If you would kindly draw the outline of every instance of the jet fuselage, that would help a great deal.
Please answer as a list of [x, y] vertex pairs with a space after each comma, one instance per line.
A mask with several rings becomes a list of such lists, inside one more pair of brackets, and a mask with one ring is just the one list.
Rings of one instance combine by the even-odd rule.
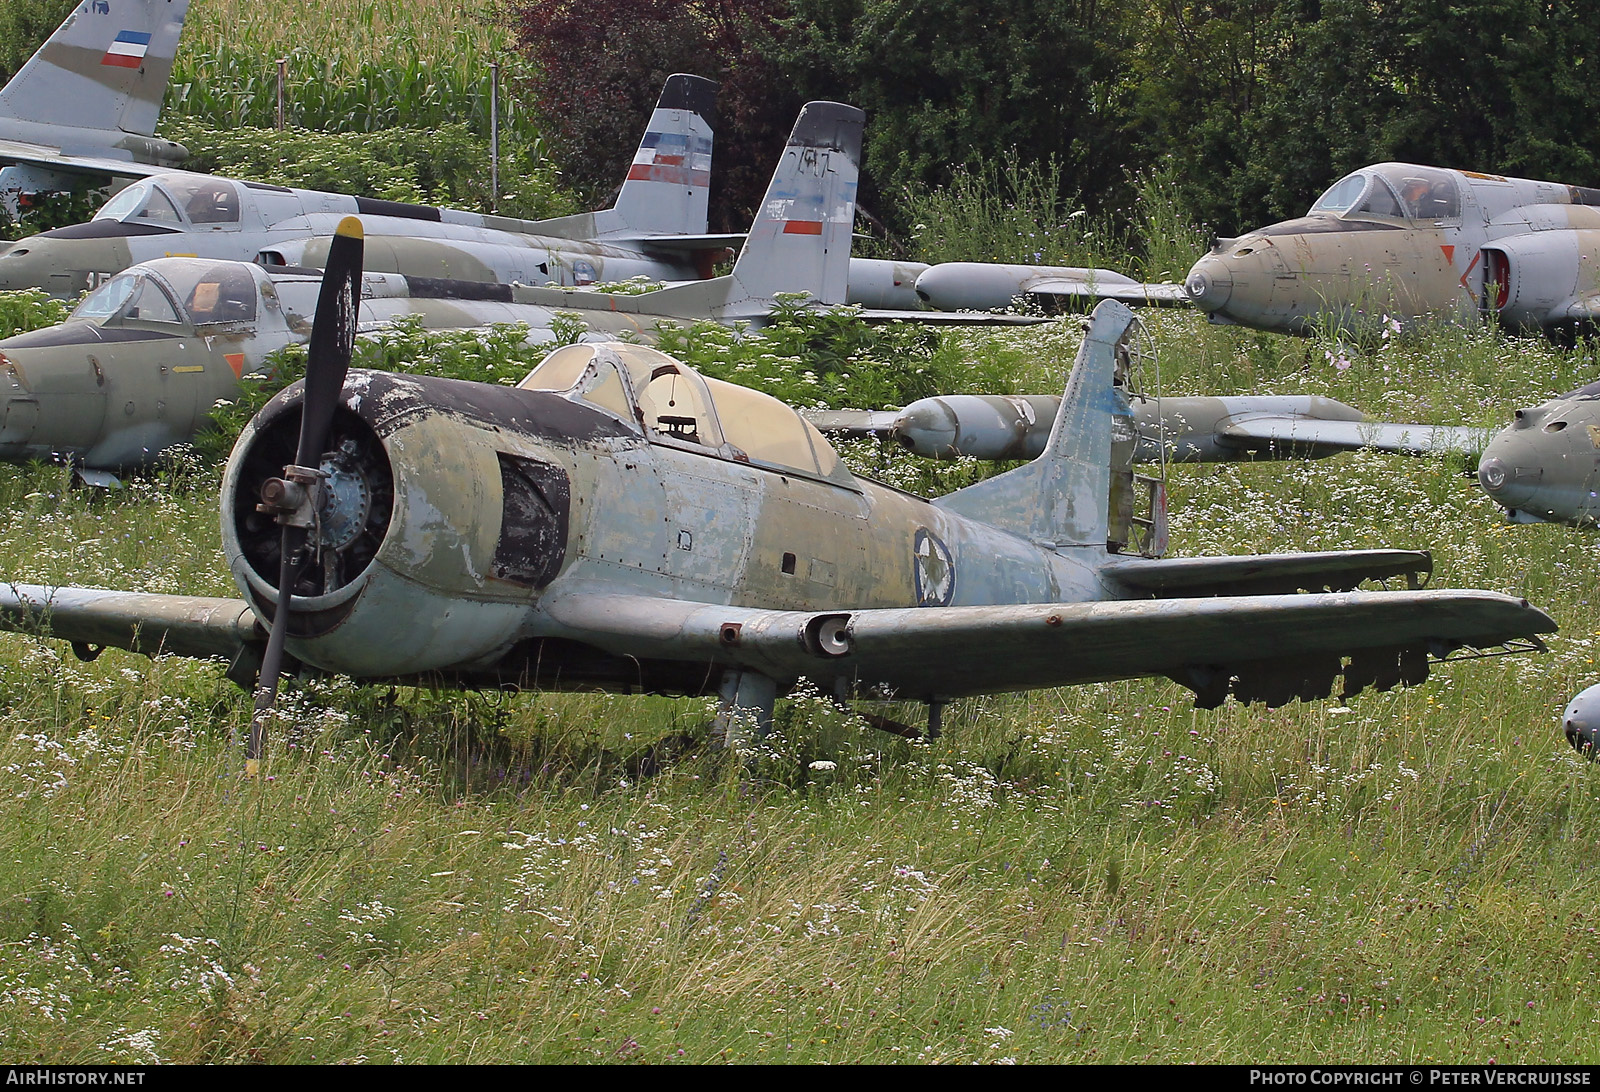
[[1347, 175], [1322, 195], [1305, 216], [1220, 241], [1192, 267], [1184, 284], [1189, 298], [1215, 321], [1303, 335], [1325, 330], [1376, 329], [1385, 318], [1408, 324], [1419, 320], [1472, 321], [1490, 314], [1510, 326], [1556, 332], [1589, 324], [1600, 301], [1600, 190], [1549, 182], [1387, 162]]

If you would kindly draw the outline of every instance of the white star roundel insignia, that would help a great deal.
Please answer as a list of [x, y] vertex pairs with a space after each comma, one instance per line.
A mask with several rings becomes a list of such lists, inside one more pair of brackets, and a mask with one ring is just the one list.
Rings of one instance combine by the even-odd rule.
[[919, 606], [946, 606], [950, 604], [955, 587], [955, 570], [949, 551], [942, 541], [926, 529], [918, 529], [914, 542], [914, 559], [915, 588]]

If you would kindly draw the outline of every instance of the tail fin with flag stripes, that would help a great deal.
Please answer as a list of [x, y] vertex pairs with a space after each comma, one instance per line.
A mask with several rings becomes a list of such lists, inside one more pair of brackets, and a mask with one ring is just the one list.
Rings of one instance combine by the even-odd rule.
[[[153, 136], [190, 0], [84, 0], [0, 91], [0, 129], [6, 119], [44, 126], [107, 131], [143, 136]], [[69, 134], [53, 142], [69, 153], [77, 151]]]

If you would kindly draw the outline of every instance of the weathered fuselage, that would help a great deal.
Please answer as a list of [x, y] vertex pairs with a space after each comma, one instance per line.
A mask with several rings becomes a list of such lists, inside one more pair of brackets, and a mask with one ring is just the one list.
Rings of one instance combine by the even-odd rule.
[[1600, 289], [1600, 190], [1548, 182], [1388, 162], [1353, 173], [1329, 188], [1305, 216], [1264, 227], [1237, 238], [1220, 240], [1191, 268], [1185, 283], [1188, 296], [1215, 321], [1299, 334], [1364, 326], [1374, 328], [1385, 317], [1405, 323], [1420, 319], [1469, 320], [1491, 311], [1509, 325], [1548, 330], [1589, 321], [1588, 304]]
[[[563, 601], [629, 594], [713, 605], [809, 610], [1076, 601], [1116, 597], [1094, 571], [1105, 550], [1053, 551], [847, 472], [819, 436], [787, 407], [741, 388], [716, 388], [716, 410], [683, 390], [655, 390], [664, 380], [686, 386], [699, 378], [687, 369], [650, 378], [643, 424], [602, 405], [627, 384], [591, 375], [588, 395], [359, 372], [349, 379], [335, 434], [323, 559], [297, 590], [289, 651], [317, 668], [363, 677], [438, 673], [488, 684], [597, 686], [694, 693], [716, 688], [715, 648], [702, 661], [686, 660], [677, 633], [662, 632], [660, 661], [594, 646], [593, 630], [563, 621]], [[298, 427], [298, 388], [271, 404], [241, 438], [224, 485], [224, 542], [233, 574], [248, 600], [269, 616], [277, 595], [276, 525], [253, 509], [260, 481], [280, 472]], [[734, 424], [731, 414], [753, 409], [771, 418]], [[631, 649], [650, 644], [648, 635], [632, 634]]]

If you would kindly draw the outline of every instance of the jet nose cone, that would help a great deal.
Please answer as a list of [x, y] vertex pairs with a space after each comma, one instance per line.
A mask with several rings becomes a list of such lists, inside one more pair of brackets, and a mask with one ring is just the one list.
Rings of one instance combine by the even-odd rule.
[[1233, 280], [1231, 271], [1224, 261], [1209, 255], [1194, 263], [1185, 281], [1185, 292], [1195, 305], [1208, 312], [1217, 312], [1227, 305], [1232, 293]]
[[1582, 754], [1593, 760], [1600, 749], [1600, 684], [1584, 690], [1567, 705], [1562, 718], [1562, 728], [1570, 744]]
[[1478, 480], [1485, 493], [1508, 510], [1529, 509], [1539, 498], [1543, 475], [1543, 461], [1537, 442], [1543, 433], [1527, 434], [1520, 424], [1514, 424], [1495, 435], [1486, 446], [1479, 463]]
[[911, 404], [896, 418], [891, 427], [891, 434], [902, 446], [919, 455], [936, 456], [949, 453], [957, 440], [957, 422], [952, 411], [938, 399], [923, 399]]

